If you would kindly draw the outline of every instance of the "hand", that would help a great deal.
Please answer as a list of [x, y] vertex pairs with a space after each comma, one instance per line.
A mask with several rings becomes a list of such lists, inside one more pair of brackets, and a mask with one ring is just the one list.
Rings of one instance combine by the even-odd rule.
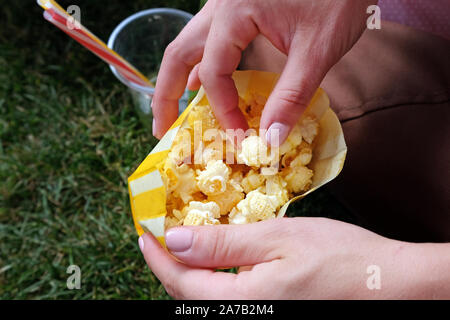
[[178, 100], [182, 95], [189, 77], [188, 87], [193, 91], [203, 84], [216, 117], [225, 129], [247, 128], [247, 122], [238, 108], [238, 95], [231, 76], [238, 65], [243, 51], [258, 34], [265, 36], [277, 49], [288, 56], [287, 64], [273, 92], [268, 100], [261, 119], [260, 129], [278, 128], [281, 142], [286, 138], [290, 130], [304, 111], [315, 91], [328, 71], [353, 45], [357, 41], [364, 30], [367, 17], [366, 8], [377, 0], [264, 0], [209, 0], [199, 13], [193, 18], [166, 50], [161, 64], [152, 105], [154, 120], [154, 135], [160, 139], [177, 117], [178, 113]]
[[[184, 299], [334, 299], [421, 298], [439, 295], [432, 290], [449, 283], [449, 279], [436, 281], [436, 288], [423, 284], [428, 280], [436, 278], [432, 272], [444, 275], [448, 273], [448, 258], [442, 260], [439, 273], [436, 257], [448, 257], [448, 246], [426, 250], [418, 245], [387, 239], [359, 227], [330, 219], [318, 218], [282, 218], [245, 225], [230, 225], [171, 228], [166, 234], [166, 243], [172, 254], [182, 262], [178, 262], [149, 234], [143, 235], [140, 240], [145, 260], [171, 296]], [[381, 290], [370, 290], [367, 285], [367, 280], [372, 275], [367, 273], [367, 268], [373, 264], [380, 268]], [[238, 274], [215, 272], [213, 268], [241, 266]], [[426, 268], [423, 261], [434, 261], [432, 267]], [[428, 252], [433, 252], [435, 258], [431, 258]]]

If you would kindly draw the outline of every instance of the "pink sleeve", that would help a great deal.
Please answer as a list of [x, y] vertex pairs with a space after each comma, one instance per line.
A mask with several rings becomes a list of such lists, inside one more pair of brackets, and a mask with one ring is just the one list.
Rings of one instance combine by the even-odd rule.
[[414, 28], [439, 35], [448, 39], [450, 39], [450, 0], [380, 0], [378, 4], [381, 10], [381, 16], [382, 20], [394, 21]]

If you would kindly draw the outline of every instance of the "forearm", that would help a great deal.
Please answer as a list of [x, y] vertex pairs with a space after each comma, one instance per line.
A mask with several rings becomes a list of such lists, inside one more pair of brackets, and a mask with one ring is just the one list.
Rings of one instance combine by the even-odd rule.
[[410, 261], [404, 266], [408, 269], [404, 270], [411, 273], [410, 280], [413, 285], [409, 288], [414, 298], [425, 299], [450, 299], [450, 243], [425, 243], [421, 244], [408, 244], [404, 254], [406, 261]]
[[450, 299], [450, 243], [410, 243], [393, 240], [388, 240], [391, 242], [385, 247], [379, 247], [379, 254], [372, 257], [376, 259], [377, 256], [380, 260], [380, 276], [381, 288], [378, 290], [373, 290], [365, 291], [364, 298], [373, 299]]
[[[363, 267], [368, 269], [367, 273], [371, 276], [366, 275], [367, 282], [367, 286], [357, 286], [358, 289], [352, 297], [362, 299], [450, 299], [450, 243], [411, 243], [394, 240], [385, 239], [373, 246], [370, 253], [363, 260]], [[368, 266], [373, 266], [370, 272]]]

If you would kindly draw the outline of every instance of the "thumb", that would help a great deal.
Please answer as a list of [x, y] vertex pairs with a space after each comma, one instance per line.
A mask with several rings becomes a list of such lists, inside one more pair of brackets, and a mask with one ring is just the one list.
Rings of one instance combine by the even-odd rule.
[[269, 261], [280, 258], [283, 245], [281, 241], [282, 230], [281, 225], [283, 219], [271, 219], [273, 220], [244, 225], [195, 226], [175, 227], [168, 230], [165, 236], [166, 245], [173, 255], [185, 263], [190, 266], [209, 268], [226, 267], [232, 267], [256, 264]]
[[[302, 48], [293, 41], [291, 46], [286, 64], [280, 77], [263, 110], [261, 119], [260, 128], [267, 131], [266, 136], [266, 140], [268, 144], [278, 145], [284, 142], [289, 133], [305, 110], [324, 77], [329, 68], [327, 61], [314, 53], [314, 43], [312, 46], [304, 45]], [[274, 139], [278, 136], [278, 141], [271, 141], [271, 133]], [[273, 135], [273, 130], [278, 130], [277, 136]]]

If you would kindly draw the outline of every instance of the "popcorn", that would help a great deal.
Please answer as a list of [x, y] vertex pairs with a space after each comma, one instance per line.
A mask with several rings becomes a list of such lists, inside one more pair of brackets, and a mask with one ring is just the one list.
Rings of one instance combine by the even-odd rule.
[[180, 166], [178, 171], [179, 173], [178, 186], [174, 189], [173, 194], [175, 196], [179, 196], [185, 204], [192, 199], [192, 194], [198, 190], [198, 189], [195, 183], [195, 175], [194, 170], [188, 167], [188, 166], [184, 164]]
[[179, 210], [175, 209], [169, 210], [168, 208], [168, 214], [165, 219], [165, 228], [167, 229], [172, 227], [179, 226], [183, 224], [184, 216], [185, 218], [185, 213]]
[[[167, 158], [159, 168], [167, 191], [167, 214], [165, 222], [166, 228], [183, 225], [214, 225], [227, 221], [231, 224], [245, 224], [275, 218], [278, 211], [293, 195], [307, 191], [312, 182], [313, 172], [307, 167], [311, 162], [313, 154], [312, 143], [318, 132], [318, 123], [313, 117], [307, 116], [296, 124], [283, 144], [277, 149], [273, 149], [265, 143], [262, 137], [255, 134], [249, 136], [243, 140], [239, 149], [233, 146], [231, 159], [238, 160], [237, 164], [226, 164], [224, 160], [229, 160], [225, 136], [208, 105], [196, 105], [188, 116], [187, 125], [182, 127], [177, 134]], [[267, 98], [252, 94], [245, 100], [239, 97], [239, 106], [251, 128], [258, 129], [261, 114]], [[193, 138], [194, 130], [202, 128], [202, 136]], [[279, 162], [283, 165], [279, 167], [273, 165]], [[190, 164], [189, 160], [194, 160], [194, 164]], [[206, 131], [213, 128], [217, 131]]]
[[306, 142], [310, 144], [311, 144], [314, 139], [318, 133], [318, 124], [316, 120], [312, 117], [311, 116], [307, 116], [301, 121], [300, 126], [300, 130], [301, 134]]
[[170, 193], [167, 194], [166, 204], [167, 212], [169, 213], [173, 213], [175, 209], [176, 210], [181, 210], [185, 205], [181, 198], [177, 197], [172, 197], [174, 196]]
[[219, 194], [209, 196], [207, 200], [216, 202], [220, 208], [220, 215], [224, 216], [228, 214], [239, 202], [244, 199], [245, 195], [241, 186], [237, 183], [232, 183], [235, 181], [230, 180], [227, 185], [227, 191]]
[[277, 175], [267, 176], [265, 187], [265, 191], [266, 195], [273, 196], [275, 196], [277, 209], [278, 209], [288, 201], [289, 197], [289, 193], [287, 189], [287, 183], [281, 176]]
[[185, 211], [186, 215], [184, 219], [183, 225], [215, 225], [220, 224], [220, 221], [216, 219], [220, 217], [220, 208], [216, 203], [212, 201], [204, 203], [196, 201], [190, 201], [189, 206], [182, 209]]
[[261, 175], [256, 171], [252, 169], [247, 173], [247, 174], [242, 180], [241, 184], [245, 193], [249, 193], [249, 192], [258, 188], [264, 184], [265, 180], [265, 176]]
[[306, 141], [302, 141], [302, 142], [297, 148], [290, 151], [284, 155], [282, 156], [281, 163], [283, 167], [287, 167], [291, 165], [292, 161], [293, 162], [293, 166], [302, 165], [307, 166], [305, 165], [311, 164], [310, 163], [312, 159], [312, 147]]
[[268, 165], [272, 162], [273, 158], [269, 152], [268, 154], [268, 147], [260, 136], [249, 136], [242, 141], [242, 147], [241, 151], [238, 155], [238, 160], [248, 166], [255, 167], [259, 167]]
[[212, 195], [225, 192], [227, 182], [229, 179], [230, 172], [230, 168], [221, 160], [210, 160], [204, 170], [197, 170], [197, 186], [204, 194], [208, 195]]
[[292, 129], [290, 133], [284, 142], [283, 142], [279, 148], [279, 152], [281, 156], [293, 150], [298, 146], [299, 146], [302, 141], [302, 137], [301, 128], [299, 124], [296, 124]]
[[277, 200], [275, 196], [270, 196], [264, 194], [258, 190], [255, 190], [248, 193], [245, 199], [240, 201], [235, 208], [234, 207], [229, 216], [229, 224], [243, 224], [255, 222], [269, 219], [275, 217], [275, 212], [277, 208]]
[[172, 212], [172, 214], [176, 220], [180, 221], [184, 219], [186, 214], [186, 212], [175, 209]]
[[288, 167], [293, 159], [297, 156], [298, 152], [297, 149], [292, 149], [292, 150], [284, 154], [281, 158], [281, 164], [283, 168], [286, 167]]
[[293, 167], [291, 166], [286, 169], [287, 175], [286, 173], [285, 180], [287, 183], [287, 189], [289, 192], [296, 193], [303, 192], [308, 189], [312, 182], [313, 171], [305, 166], [299, 166]]
[[254, 128], [255, 129], [259, 128], [259, 120], [261, 116], [262, 112], [268, 98], [258, 94], [253, 93], [249, 99], [249, 101], [246, 101], [239, 96], [239, 102], [238, 106], [249, 124], [250, 128]]
[[198, 191], [194, 170], [187, 165], [183, 164], [179, 166], [174, 163], [171, 158], [167, 158], [164, 164], [164, 166], [161, 172], [162, 174], [163, 181], [166, 185], [166, 189], [173, 194], [173, 196], [181, 198], [184, 203], [186, 203], [192, 200], [192, 194]]
[[233, 171], [231, 175], [230, 180], [234, 182], [235, 183], [240, 185], [242, 182], [244, 177], [243, 176], [243, 172], [241, 171]]
[[191, 159], [193, 147], [193, 134], [191, 129], [187, 128], [181, 128], [178, 133], [174, 140], [171, 150], [168, 155], [171, 160], [178, 165], [185, 163], [191, 163]]
[[300, 166], [304, 166], [308, 165], [311, 161], [312, 157], [312, 151], [311, 147], [307, 146], [302, 148], [301, 148], [298, 154], [290, 164], [290, 166], [295, 167]]
[[[198, 105], [193, 107], [189, 114], [187, 119], [189, 126], [193, 129], [197, 130], [196, 124], [201, 124], [202, 134], [202, 139], [208, 129], [219, 129], [220, 126], [212, 111], [211, 107], [208, 105]], [[212, 141], [212, 137], [208, 140], [208, 141]]]
[[202, 140], [195, 151], [194, 156], [194, 163], [203, 164], [207, 164], [209, 161], [214, 160], [222, 160], [223, 158], [223, 149], [217, 147], [217, 144], [213, 143], [209, 143], [209, 144], [205, 146], [205, 144]]
[[181, 226], [183, 222], [183, 220], [179, 220], [173, 217], [169, 216], [168, 215], [165, 219], [165, 228], [167, 229], [178, 226]]
[[[339, 174], [343, 166], [347, 150], [340, 122], [329, 105], [329, 99], [322, 89], [317, 90], [302, 117], [294, 125], [285, 142], [278, 147], [265, 141], [265, 131], [259, 130], [263, 110], [267, 100], [279, 79], [279, 75], [268, 72], [248, 71], [236, 71], [232, 76], [237, 90], [239, 107], [251, 130], [247, 131], [239, 130], [233, 132], [225, 130], [215, 118], [204, 88], [200, 88], [199, 93], [173, 124], [167, 133], [128, 179], [128, 187], [134, 223], [139, 235], [151, 231], [164, 247], [164, 228], [183, 225], [226, 224], [250, 223], [283, 216], [288, 203], [327, 183]], [[218, 174], [213, 172], [214, 165], [208, 163], [216, 163], [217, 168], [226, 168]]]

